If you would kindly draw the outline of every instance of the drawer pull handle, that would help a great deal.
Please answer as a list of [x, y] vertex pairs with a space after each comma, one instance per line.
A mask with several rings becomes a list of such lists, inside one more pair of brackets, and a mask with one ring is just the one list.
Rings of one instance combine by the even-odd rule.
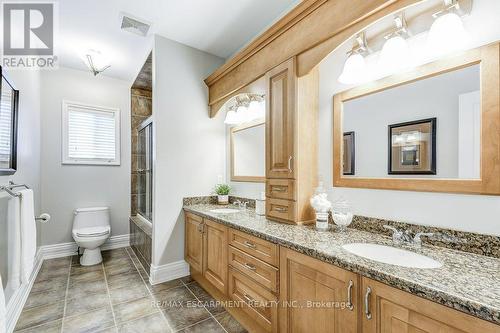
[[370, 320], [372, 317], [372, 315], [370, 311], [370, 304], [369, 304], [371, 292], [372, 291], [370, 287], [367, 287], [366, 293], [365, 296], [365, 314], [367, 319]]
[[248, 247], [254, 249], [256, 248], [256, 245], [255, 244], [248, 241], [245, 241], [244, 244]]
[[289, 173], [292, 173], [292, 158], [294, 157], [290, 156], [289, 155], [288, 162], [288, 167]]
[[272, 192], [286, 192], [286, 187], [282, 186], [273, 186], [272, 188]]
[[274, 210], [278, 212], [284, 213], [288, 211], [288, 209], [283, 207], [274, 207]]
[[352, 280], [350, 280], [349, 283], [347, 290], [347, 303], [346, 305], [348, 309], [352, 311], [354, 307], [352, 303], [352, 291], [354, 284]]
[[244, 295], [243, 293], [243, 298], [249, 303], [255, 303], [255, 300], [245, 293]]
[[198, 232], [203, 233], [204, 233], [204, 225], [205, 224], [202, 223], [198, 224], [197, 228]]
[[248, 263], [246, 263], [244, 264], [245, 268], [246, 268], [250, 270], [254, 271], [256, 270], [256, 266], [253, 265]]

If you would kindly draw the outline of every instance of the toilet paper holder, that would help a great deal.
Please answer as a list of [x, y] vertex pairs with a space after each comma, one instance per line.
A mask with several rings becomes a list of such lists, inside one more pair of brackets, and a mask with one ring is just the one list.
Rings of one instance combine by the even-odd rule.
[[51, 217], [48, 213], [44, 213], [40, 215], [41, 216], [35, 217], [36, 222], [37, 221], [41, 221], [41, 223], [47, 223], [51, 218]]

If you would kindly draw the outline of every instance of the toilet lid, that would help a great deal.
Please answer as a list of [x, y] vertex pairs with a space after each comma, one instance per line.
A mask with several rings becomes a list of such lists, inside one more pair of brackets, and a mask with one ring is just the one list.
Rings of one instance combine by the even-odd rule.
[[75, 235], [81, 237], [92, 237], [105, 235], [109, 233], [110, 231], [110, 226], [98, 226], [96, 227], [88, 227], [75, 230], [74, 231]]

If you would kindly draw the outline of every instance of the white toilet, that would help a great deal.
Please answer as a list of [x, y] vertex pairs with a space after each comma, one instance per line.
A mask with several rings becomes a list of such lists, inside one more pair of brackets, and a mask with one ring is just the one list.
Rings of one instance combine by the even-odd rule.
[[83, 254], [80, 259], [80, 264], [83, 266], [89, 266], [98, 264], [102, 262], [100, 246], [104, 244], [109, 237], [111, 232], [109, 211], [109, 207], [93, 207], [91, 208], [81, 208], [75, 209], [74, 214], [72, 234], [75, 241], [80, 248], [84, 250]]

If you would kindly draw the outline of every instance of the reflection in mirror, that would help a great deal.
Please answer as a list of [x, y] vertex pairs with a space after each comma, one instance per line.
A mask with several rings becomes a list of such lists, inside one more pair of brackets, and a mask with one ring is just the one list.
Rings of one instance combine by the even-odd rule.
[[[343, 132], [354, 132], [357, 140], [352, 140], [352, 157], [348, 158], [344, 152], [344, 176], [368, 178], [401, 177], [416, 178], [480, 179], [480, 133], [481, 129], [480, 86], [480, 65], [473, 65], [467, 67], [440, 74], [348, 100], [343, 102], [342, 127]], [[355, 166], [355, 173], [346, 173]], [[344, 151], [346, 143], [344, 135]]]
[[256, 121], [247, 123], [231, 128], [230, 138], [231, 142], [231, 181], [261, 182], [265, 182], [265, 123], [261, 119]]
[[17, 122], [18, 102], [19, 92], [15, 90], [9, 81], [2, 75], [0, 90], [1, 91], [0, 96], [0, 175], [10, 175], [16, 173], [17, 139]]

